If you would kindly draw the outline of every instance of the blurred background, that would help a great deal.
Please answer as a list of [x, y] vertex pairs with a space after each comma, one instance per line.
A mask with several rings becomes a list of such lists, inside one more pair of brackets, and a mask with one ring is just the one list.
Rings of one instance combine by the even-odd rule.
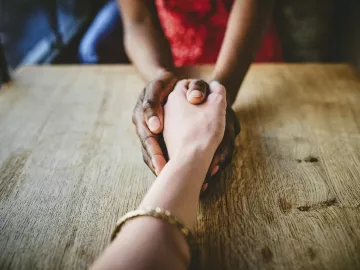
[[[93, 0], [0, 0], [0, 42], [9, 66], [13, 69], [24, 64], [44, 64], [109, 63], [129, 63], [122, 45], [122, 33], [121, 22], [115, 1]], [[348, 62], [356, 66], [360, 71], [360, 0], [277, 0], [274, 12], [274, 20], [280, 39], [285, 62]], [[109, 37], [116, 41], [110, 45], [103, 41]], [[113, 61], [111, 55], [115, 55], [117, 60]]]

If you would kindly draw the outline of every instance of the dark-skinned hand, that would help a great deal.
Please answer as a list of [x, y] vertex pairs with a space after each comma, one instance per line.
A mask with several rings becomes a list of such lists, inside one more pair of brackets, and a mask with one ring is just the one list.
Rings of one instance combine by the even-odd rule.
[[[171, 72], [165, 72], [156, 79], [148, 84], [141, 93], [134, 109], [132, 118], [135, 125], [137, 134], [141, 142], [142, 148], [142, 152], [144, 161], [153, 172], [158, 175], [166, 164], [166, 148], [163, 142], [161, 134], [163, 129], [163, 106], [166, 102], [168, 96], [174, 88], [175, 85], [178, 80]], [[224, 137], [216, 152], [212, 162], [206, 182], [214, 175], [221, 169], [225, 168], [231, 161], [235, 145], [235, 139], [240, 131], [240, 126], [234, 112], [228, 104], [226, 118], [226, 127]], [[200, 104], [206, 97], [209, 86], [205, 81], [191, 79], [189, 85], [189, 89], [187, 93], [188, 101], [193, 104]], [[208, 186], [206, 183], [204, 189]]]
[[170, 94], [178, 80], [171, 72], [164, 72], [157, 78], [148, 84], [142, 91], [135, 106], [132, 117], [132, 121], [136, 127], [137, 134], [141, 142], [143, 159], [146, 164], [156, 175], [159, 174], [166, 163], [164, 152], [160, 146], [162, 141], [161, 134], [163, 127], [163, 107], [169, 94]]

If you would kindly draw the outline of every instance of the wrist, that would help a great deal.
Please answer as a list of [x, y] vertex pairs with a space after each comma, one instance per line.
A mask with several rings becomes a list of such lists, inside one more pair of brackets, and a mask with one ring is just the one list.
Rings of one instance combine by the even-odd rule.
[[[203, 183], [211, 163], [214, 153], [204, 149], [198, 148], [191, 148], [187, 147], [184, 149], [178, 149], [171, 157], [167, 165], [165, 165], [170, 167], [168, 168], [175, 167], [178, 174], [179, 172], [183, 177], [180, 184], [186, 186], [190, 184], [197, 194], [199, 192]], [[172, 180], [173, 185], [174, 184], [174, 180]]]
[[216, 149], [216, 147], [214, 147], [208, 144], [193, 144], [189, 143], [176, 149], [171, 157], [171, 159], [175, 160], [178, 162], [189, 164], [193, 164], [198, 167], [203, 167], [207, 170], [215, 153]]

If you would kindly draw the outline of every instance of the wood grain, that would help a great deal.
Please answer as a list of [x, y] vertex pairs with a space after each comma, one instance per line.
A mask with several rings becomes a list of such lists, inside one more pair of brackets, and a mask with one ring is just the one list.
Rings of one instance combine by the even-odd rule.
[[[201, 204], [197, 228], [197, 235], [204, 252], [204, 269], [360, 269], [360, 83], [351, 67], [344, 65], [309, 65], [254, 65], [246, 78], [234, 108], [242, 124], [242, 133], [238, 138], [234, 161]], [[23, 68], [16, 73], [13, 85], [0, 89], [0, 269], [85, 269], [108, 244], [111, 231], [118, 217], [137, 206], [154, 179], [151, 173], [142, 162], [140, 149], [131, 120], [131, 112], [143, 84], [133, 68], [128, 66], [47, 66]], [[196, 77], [207, 78], [211, 70], [210, 65], [183, 71]]]

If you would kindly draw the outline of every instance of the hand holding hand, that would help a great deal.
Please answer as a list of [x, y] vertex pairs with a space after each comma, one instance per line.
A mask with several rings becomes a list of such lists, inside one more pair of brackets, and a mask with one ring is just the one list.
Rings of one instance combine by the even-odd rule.
[[136, 127], [137, 134], [141, 142], [143, 159], [150, 169], [155, 173], [160, 172], [166, 163], [162, 148], [160, 146], [160, 138], [159, 134], [162, 132], [164, 124], [163, 117], [164, 119], [163, 109], [163, 105], [167, 97], [172, 90], [178, 79], [170, 72], [164, 72], [156, 79], [148, 84], [143, 90], [140, 95], [133, 112], [132, 120]]
[[[225, 131], [226, 101], [226, 92], [224, 87], [217, 82], [213, 82], [209, 90], [209, 94], [204, 102], [198, 105], [190, 104], [197, 102], [196, 98], [202, 99], [205, 94], [194, 89], [197, 81], [191, 80], [183, 80], [178, 82], [173, 91], [169, 96], [165, 108], [164, 130], [163, 134], [170, 159], [175, 153], [188, 150], [193, 151], [199, 150], [209, 156], [209, 162], [211, 162], [213, 156], [223, 137]], [[201, 81], [200, 82], [207, 85], [205, 82]]]
[[[136, 131], [141, 143], [142, 153], [144, 161], [153, 172], [153, 173], [157, 174], [162, 170], [166, 163], [166, 160], [164, 156], [166, 149], [161, 143], [161, 137], [159, 134], [163, 131], [164, 123], [164, 119], [163, 106], [169, 94], [170, 94], [178, 80], [175, 75], [169, 72], [163, 72], [154, 80], [145, 87], [141, 93], [134, 109], [132, 119], [136, 127]], [[193, 80], [189, 86], [192, 91], [188, 93], [189, 102], [194, 104], [201, 103], [206, 96], [206, 92], [207, 84], [203, 81]]]

